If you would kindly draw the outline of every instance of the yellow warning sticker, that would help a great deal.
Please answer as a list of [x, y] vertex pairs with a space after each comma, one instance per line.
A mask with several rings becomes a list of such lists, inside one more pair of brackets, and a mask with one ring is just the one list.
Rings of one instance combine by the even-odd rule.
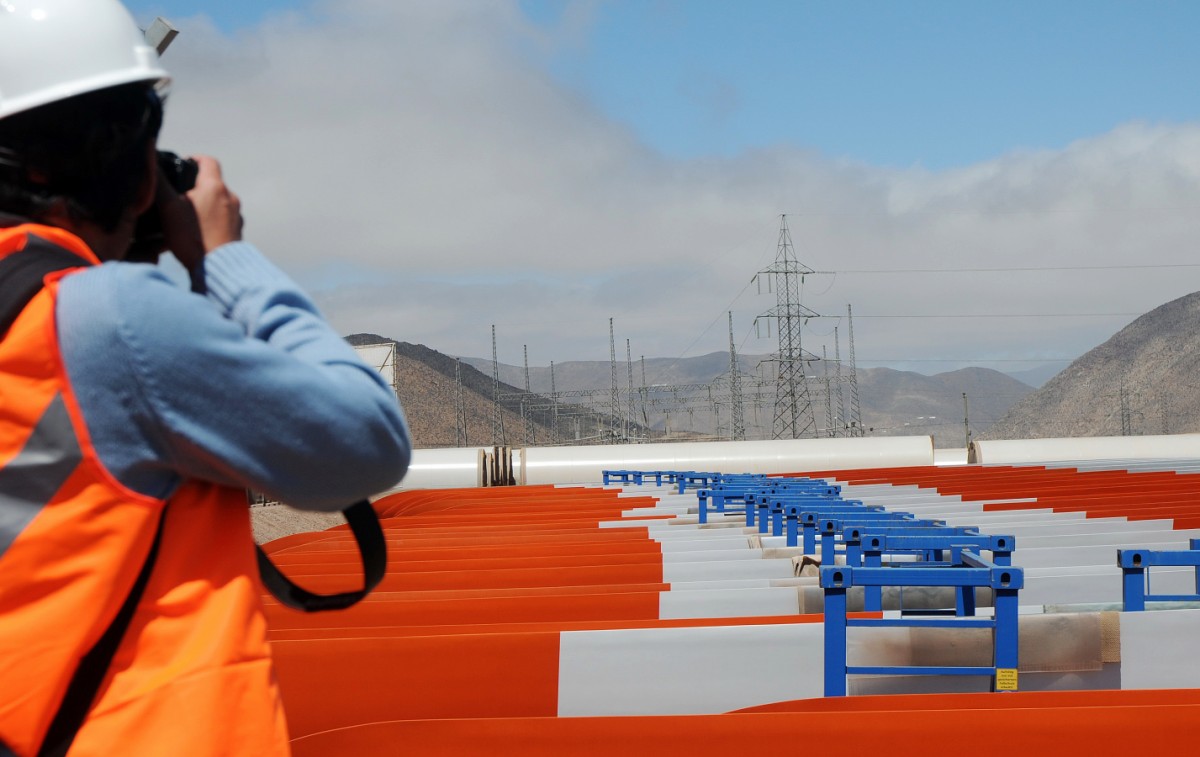
[[996, 669], [996, 683], [995, 687], [997, 691], [1014, 691], [1018, 690], [1018, 669]]

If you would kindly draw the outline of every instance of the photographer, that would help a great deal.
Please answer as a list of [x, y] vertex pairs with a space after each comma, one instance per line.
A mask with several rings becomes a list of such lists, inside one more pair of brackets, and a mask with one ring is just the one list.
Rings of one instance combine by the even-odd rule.
[[[212, 158], [199, 157], [195, 187], [181, 196], [160, 179], [155, 154], [167, 74], [118, 0], [5, 0], [0, 9], [0, 312], [0, 545], [0, 756], [74, 753], [138, 755], [287, 754], [288, 734], [270, 661], [245, 490], [249, 487], [297, 507], [331, 511], [397, 483], [407, 468], [412, 448], [394, 393], [323, 320], [306, 294], [241, 238], [240, 204]], [[139, 217], [153, 208], [160, 218], [167, 248], [190, 270], [203, 296], [181, 289], [152, 264], [124, 262]], [[91, 674], [98, 683], [93, 692], [79, 682]]]

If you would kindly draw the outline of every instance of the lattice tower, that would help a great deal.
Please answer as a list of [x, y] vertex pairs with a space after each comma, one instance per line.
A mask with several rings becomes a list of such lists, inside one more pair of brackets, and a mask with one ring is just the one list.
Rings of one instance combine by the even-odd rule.
[[816, 427], [805, 371], [806, 354], [801, 346], [801, 333], [806, 320], [819, 315], [801, 304], [801, 286], [804, 276], [813, 273], [812, 269], [799, 263], [795, 256], [790, 231], [784, 214], [781, 218], [776, 260], [771, 266], [759, 272], [759, 278], [766, 276], [776, 294], [776, 306], [759, 318], [775, 319], [777, 325], [778, 353], [773, 357], [777, 363], [776, 406], [772, 432], [775, 439], [798, 438], [815, 435]]
[[852, 314], [852, 308], [848, 303], [847, 308], [847, 316], [850, 374], [849, 380], [850, 394], [850, 423], [852, 436], [863, 436], [865, 432], [862, 421], [860, 400], [858, 387]]
[[[531, 403], [522, 400], [522, 411], [524, 423], [524, 439], [527, 446], [535, 444], [535, 428]], [[527, 345], [523, 345], [524, 367], [524, 389], [528, 399], [533, 400], [531, 388], [528, 358], [528, 350]]]
[[550, 368], [551, 395], [552, 405], [552, 417], [553, 421], [552, 430], [552, 442], [557, 442], [559, 439], [559, 421], [558, 396], [556, 388], [555, 369], [554, 362], [550, 361]]
[[636, 414], [633, 381], [633, 373], [631, 357], [631, 347], [630, 340], [626, 339], [627, 355], [628, 390], [627, 399], [627, 417], [626, 438], [630, 438], [630, 432], [636, 423]]
[[495, 324], [491, 327], [493, 366], [493, 407], [492, 430], [492, 442], [493, 446], [506, 444], [503, 421], [500, 402], [498, 372], [498, 362]]
[[1129, 393], [1122, 376], [1122, 381], [1119, 392], [1119, 398], [1121, 418], [1121, 432], [1122, 436], [1128, 436], [1132, 435], [1132, 413]]
[[730, 440], [745, 440], [745, 432], [744, 411], [741, 380], [734, 337], [732, 311], [728, 312], [730, 361], [730, 391], [731, 399]]
[[647, 413], [647, 387], [645, 367], [645, 359], [643, 354], [640, 358], [641, 376], [641, 387], [640, 392], [642, 421], [647, 431], [647, 437], [650, 433], [650, 426]]
[[826, 423], [825, 436], [832, 437], [836, 435], [834, 413], [833, 396], [826, 345], [822, 345], [822, 363], [825, 395], [824, 398], [825, 403]]
[[834, 330], [835, 344], [835, 378], [837, 389], [837, 400], [835, 404], [835, 415], [834, 436], [841, 436], [845, 433], [846, 425], [846, 418], [845, 395], [841, 360], [840, 355], [840, 344], [839, 331], [836, 326]]
[[615, 441], [618, 437], [619, 390], [618, 385], [613, 319], [609, 318], [610, 342], [611, 391], [610, 404], [610, 436]]
[[461, 360], [456, 357], [455, 364], [456, 398], [456, 444], [460, 447], [464, 447], [468, 446], [467, 423], [461, 375]]

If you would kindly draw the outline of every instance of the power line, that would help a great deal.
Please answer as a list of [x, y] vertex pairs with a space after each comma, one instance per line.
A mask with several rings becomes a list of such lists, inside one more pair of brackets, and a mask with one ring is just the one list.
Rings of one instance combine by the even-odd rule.
[[885, 363], [970, 363], [974, 364], [981, 363], [1035, 363], [1058, 362], [1073, 362], [1077, 357], [1058, 357], [1036, 358], [1008, 359], [960, 358], [934, 359], [916, 359], [904, 358], [870, 359], [859, 358], [856, 362]]
[[1146, 314], [1142, 312], [1125, 312], [1121, 313], [1041, 313], [977, 314], [889, 314], [859, 315], [858, 318], [890, 319], [927, 319], [950, 318], [1033, 318], [1122, 317], [1138, 316]]
[[814, 274], [838, 275], [843, 274], [896, 274], [969, 273], [1043, 272], [1079, 271], [1098, 270], [1136, 270], [1159, 269], [1194, 268], [1200, 267], [1200, 263], [1179, 263], [1175, 264], [1102, 265], [1095, 265], [1032, 267], [963, 268], [893, 269], [865, 269], [823, 270], [813, 271]]

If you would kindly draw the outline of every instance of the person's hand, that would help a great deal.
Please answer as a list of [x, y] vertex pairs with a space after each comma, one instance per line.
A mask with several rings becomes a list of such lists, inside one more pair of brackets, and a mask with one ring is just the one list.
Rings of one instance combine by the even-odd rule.
[[166, 246], [189, 271], [195, 269], [206, 254], [226, 243], [240, 240], [243, 222], [240, 212], [240, 199], [224, 184], [219, 163], [213, 158], [206, 156], [194, 156], [198, 169], [194, 188], [182, 196], [176, 192], [161, 174], [157, 183], [155, 202], [161, 221]]
[[155, 207], [161, 226], [165, 247], [190, 271], [196, 269], [202, 260], [206, 252], [203, 242], [200, 225], [195, 208], [188, 197], [177, 193], [165, 176], [160, 172], [156, 186]]
[[194, 207], [205, 254], [227, 243], [241, 240], [243, 221], [240, 210], [240, 199], [224, 184], [219, 163], [210, 156], [194, 156], [199, 169], [194, 188], [185, 195]]

